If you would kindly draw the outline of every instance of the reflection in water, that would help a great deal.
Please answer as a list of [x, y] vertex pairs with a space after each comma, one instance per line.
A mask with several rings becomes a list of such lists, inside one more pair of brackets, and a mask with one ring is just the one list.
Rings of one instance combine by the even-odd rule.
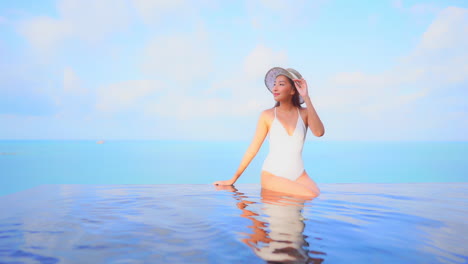
[[[256, 202], [246, 200], [247, 196], [240, 192], [233, 186], [215, 186], [219, 190], [226, 190], [232, 192], [234, 198], [238, 201], [237, 207], [242, 210], [241, 216], [252, 221], [254, 225], [248, 226], [253, 232], [249, 234], [247, 238], [241, 240], [253, 249], [256, 255], [270, 263], [322, 263], [325, 259], [310, 256], [309, 253], [317, 255], [326, 255], [326, 253], [317, 251], [308, 251], [309, 245], [304, 234], [305, 225], [302, 213], [306, 200], [296, 197], [285, 195], [264, 189], [261, 190], [261, 208], [253, 206]], [[261, 213], [255, 212], [260, 210]]]

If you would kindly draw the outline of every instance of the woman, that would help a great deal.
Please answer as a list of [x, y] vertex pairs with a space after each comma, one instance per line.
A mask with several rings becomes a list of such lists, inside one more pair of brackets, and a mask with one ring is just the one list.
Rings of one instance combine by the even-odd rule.
[[[270, 135], [270, 151], [263, 164], [261, 175], [261, 184], [262, 188], [277, 192], [310, 197], [317, 197], [320, 193], [318, 186], [308, 175], [303, 166], [302, 151], [308, 126], [315, 136], [320, 137], [324, 135], [324, 127], [313, 106], [309, 96], [307, 83], [297, 71], [290, 68], [286, 69], [275, 67], [268, 71], [265, 77], [265, 83], [267, 87], [273, 94], [276, 102], [275, 107], [263, 111], [260, 116], [254, 138], [243, 158], [239, 167], [234, 176], [229, 180], [213, 182], [217, 185], [233, 185], [255, 156], [263, 143], [268, 131]], [[300, 107], [305, 101], [307, 108]]]

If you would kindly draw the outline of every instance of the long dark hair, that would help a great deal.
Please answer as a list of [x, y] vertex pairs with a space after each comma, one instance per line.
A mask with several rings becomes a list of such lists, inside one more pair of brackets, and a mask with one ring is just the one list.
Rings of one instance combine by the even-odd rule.
[[[299, 96], [300, 96], [298, 91], [293, 81], [293, 80], [286, 76], [285, 76], [289, 82], [292, 86], [295, 91], [294, 96], [293, 94], [292, 101], [293, 105], [299, 108], [301, 108], [300, 100]], [[278, 100], [275, 104], [275, 107], [277, 107], [281, 104], [280, 103]]]

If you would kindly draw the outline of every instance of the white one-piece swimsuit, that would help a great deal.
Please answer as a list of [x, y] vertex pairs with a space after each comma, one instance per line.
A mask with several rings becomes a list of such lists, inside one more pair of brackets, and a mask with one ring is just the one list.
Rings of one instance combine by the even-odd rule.
[[269, 153], [264, 162], [262, 168], [262, 170], [269, 172], [272, 174], [294, 181], [301, 176], [304, 170], [302, 155], [302, 151], [306, 135], [306, 127], [302, 119], [298, 108], [298, 118], [295, 129], [291, 137], [280, 122], [276, 117], [276, 108], [275, 106], [274, 113], [275, 111], [275, 116], [269, 131], [269, 142], [270, 146]]

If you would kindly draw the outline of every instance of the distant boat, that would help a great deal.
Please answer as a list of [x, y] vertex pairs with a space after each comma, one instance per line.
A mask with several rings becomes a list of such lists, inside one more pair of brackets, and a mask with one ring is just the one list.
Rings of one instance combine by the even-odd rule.
[[103, 140], [98, 141], [96, 143], [98, 144], [102, 144], [106, 142]]

